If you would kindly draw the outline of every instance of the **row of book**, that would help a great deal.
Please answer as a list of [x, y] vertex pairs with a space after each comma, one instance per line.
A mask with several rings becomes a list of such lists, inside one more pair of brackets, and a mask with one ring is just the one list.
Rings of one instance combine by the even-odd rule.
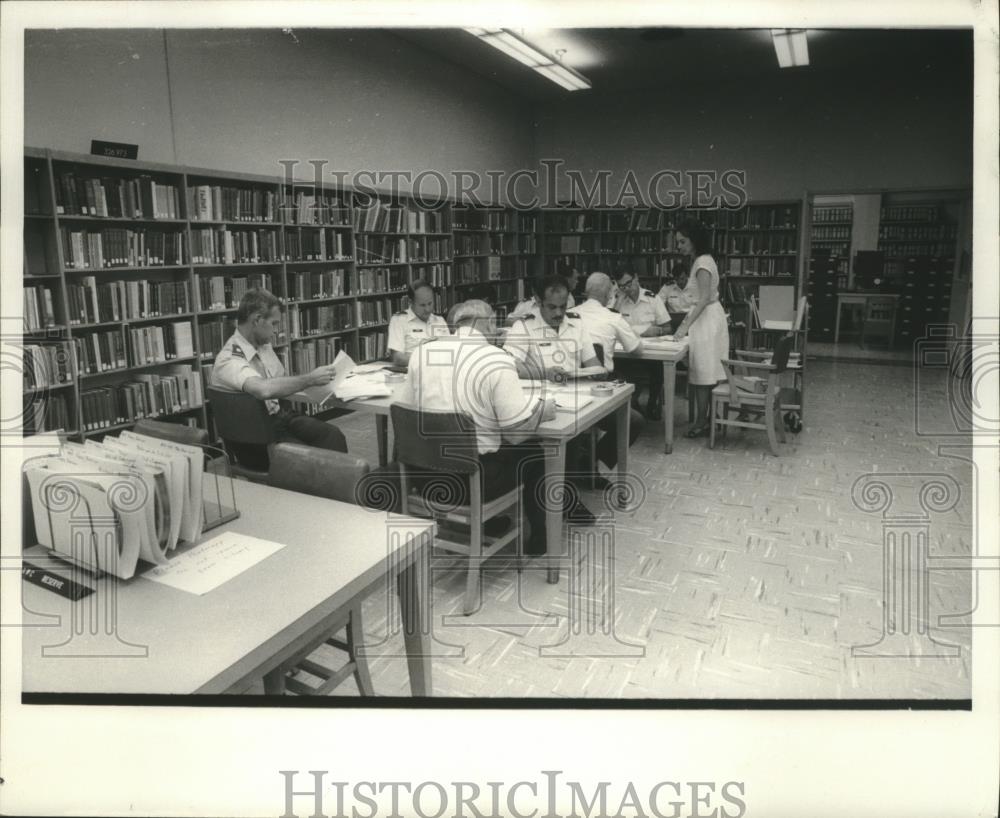
[[[359, 357], [360, 361], [367, 361], [384, 359], [388, 355], [387, 344], [387, 336], [385, 332], [375, 332], [373, 333], [366, 333], [359, 336]], [[440, 315], [443, 311], [443, 305], [441, 310], [436, 310]]]
[[177, 186], [156, 181], [147, 175], [131, 179], [107, 177], [80, 177], [71, 171], [58, 174], [56, 188], [56, 213], [60, 215], [76, 215], [96, 217], [151, 219], [181, 219]]
[[185, 235], [179, 231], [166, 232], [154, 229], [143, 229], [106, 228], [98, 231], [74, 230], [62, 225], [60, 231], [66, 267], [74, 269], [95, 269], [171, 265], [184, 264]]
[[780, 232], [771, 234], [760, 235], [748, 234], [731, 234], [727, 236], [723, 252], [727, 254], [774, 254], [793, 253], [797, 252], [798, 238], [793, 232]]
[[904, 225], [894, 224], [881, 224], [879, 230], [879, 241], [899, 241], [904, 242], [927, 241], [941, 241], [954, 240], [957, 235], [957, 225], [937, 223], [935, 224]]
[[409, 260], [413, 262], [436, 261], [448, 260], [452, 257], [450, 239], [446, 237], [435, 238], [431, 237], [410, 237], [409, 242]]
[[22, 347], [23, 390], [35, 390], [71, 382], [74, 376], [74, 363], [73, 348], [69, 341], [49, 344], [27, 344]]
[[723, 229], [737, 230], [784, 229], [791, 229], [797, 227], [799, 219], [799, 207], [791, 205], [750, 205], [738, 211], [716, 211], [716, 226]]
[[944, 257], [953, 256], [955, 252], [955, 243], [932, 243], [928, 242], [914, 243], [889, 243], [880, 241], [879, 250], [885, 251], [886, 255], [896, 257], [914, 257], [921, 256]]
[[356, 240], [356, 249], [358, 261], [363, 264], [382, 263], [404, 263], [409, 260], [408, 243], [406, 237], [358, 236]]
[[727, 271], [729, 275], [740, 276], [781, 277], [794, 277], [796, 273], [796, 261], [795, 257], [779, 258], [737, 257], [729, 257]]
[[193, 356], [192, 329], [189, 321], [160, 325], [129, 328], [124, 334], [119, 330], [103, 331], [88, 333], [76, 338], [80, 374], [97, 374], [137, 366], [166, 362], [173, 359]]
[[826, 226], [819, 226], [813, 225], [811, 232], [812, 242], [837, 241], [850, 241], [852, 229], [850, 225]]
[[323, 229], [315, 230], [292, 231], [286, 230], [284, 235], [285, 243], [284, 257], [287, 261], [350, 260], [353, 256], [350, 243], [350, 236], [341, 231]]
[[537, 250], [537, 245], [536, 236], [533, 234], [522, 234], [518, 236], [518, 252], [522, 254], [534, 254]]
[[[347, 270], [340, 269], [324, 271], [294, 271], [288, 273], [287, 282], [287, 296], [289, 301], [298, 301], [311, 299], [339, 297], [348, 295], [350, 290]], [[362, 274], [372, 272], [368, 270], [361, 270]]]
[[24, 324], [26, 331], [35, 331], [56, 326], [56, 318], [52, 292], [49, 287], [41, 285], [23, 287], [23, 308]]
[[515, 232], [517, 228], [517, 215], [515, 211], [501, 210], [486, 210], [457, 207], [453, 210], [454, 230], [487, 230], [501, 232]]
[[234, 309], [238, 306], [243, 296], [250, 290], [256, 288], [261, 288], [271, 291], [272, 277], [269, 273], [259, 273], [245, 276], [199, 276], [198, 281], [200, 309], [205, 310], [213, 310]]
[[187, 281], [171, 281], [161, 282], [145, 280], [114, 281], [100, 284], [95, 276], [83, 276], [77, 284], [67, 283], [66, 289], [69, 324], [76, 325], [135, 320], [191, 312]]
[[359, 268], [357, 272], [358, 280], [358, 293], [363, 295], [397, 290], [405, 288], [408, 282], [405, 268], [377, 267], [366, 268]]
[[198, 408], [204, 404], [202, 381], [197, 371], [190, 364], [175, 364], [157, 373], [134, 373], [130, 382], [84, 390], [80, 393], [83, 422], [83, 431], [92, 431], [114, 425], [134, 422], [144, 418], [153, 418]]
[[851, 205], [839, 206], [822, 206], [813, 208], [812, 220], [813, 224], [821, 224], [831, 222], [851, 222], [853, 219], [853, 208]]
[[405, 233], [408, 223], [407, 210], [401, 206], [387, 203], [375, 198], [366, 206], [357, 205], [353, 212], [355, 230], [359, 232], [386, 232]]
[[275, 222], [277, 218], [277, 199], [274, 191], [261, 188], [243, 188], [228, 186], [202, 184], [187, 188], [187, 201], [189, 217], [191, 221], [262, 222]]
[[455, 255], [461, 255], [514, 254], [517, 250], [516, 236], [512, 234], [480, 233], [478, 234], [460, 235], [455, 237]]
[[22, 434], [26, 436], [42, 432], [59, 430], [74, 431], [75, 421], [71, 423], [69, 412], [70, 404], [65, 394], [47, 394], [43, 396], [33, 395], [25, 395], [23, 404], [22, 421]]
[[354, 312], [350, 303], [337, 303], [319, 306], [303, 307], [291, 306], [287, 313], [287, 326], [291, 338], [296, 339], [311, 335], [315, 335], [346, 330], [354, 326], [353, 320]]
[[343, 347], [343, 339], [339, 337], [332, 337], [298, 342], [292, 345], [289, 360], [291, 366], [286, 365], [286, 369], [295, 374], [302, 374], [310, 372], [317, 367], [333, 363], [338, 353]]
[[910, 221], [933, 222], [938, 220], [940, 216], [939, 206], [933, 205], [894, 205], [880, 207], [880, 221]]
[[[199, 351], [203, 358], [209, 357], [214, 358], [222, 349], [225, 342], [236, 331], [236, 322], [234, 318], [217, 318], [213, 320], [198, 322]], [[201, 371], [205, 371], [204, 364]]]
[[393, 314], [404, 309], [404, 300], [397, 296], [392, 298], [368, 299], [360, 300], [355, 303], [357, 326], [361, 327], [374, 326], [388, 323]]
[[513, 277], [519, 275], [518, 259], [495, 256], [491, 256], [483, 258], [457, 260], [454, 265], [454, 274], [458, 283], [480, 282]]
[[[100, 442], [89, 440], [85, 444], [63, 443], [57, 452], [29, 460], [23, 469], [29, 487], [36, 542], [75, 564], [96, 572], [104, 572], [124, 580], [134, 577], [140, 560], [155, 565], [163, 565], [180, 542], [195, 543], [202, 533], [205, 516], [203, 481], [213, 477], [204, 473], [205, 451], [199, 446], [189, 446], [124, 431], [117, 438], [107, 436]], [[70, 502], [54, 503], [55, 493]]]
[[304, 225], [326, 225], [349, 226], [351, 222], [350, 217], [350, 208], [347, 202], [338, 195], [330, 193], [307, 193], [298, 190], [282, 204], [286, 223]]
[[253, 230], [230, 230], [226, 228], [198, 228], [191, 231], [191, 252], [192, 264], [270, 263], [280, 262], [284, 257], [279, 247], [277, 231], [267, 229]]
[[433, 287], [437, 287], [450, 286], [452, 282], [452, 264], [427, 264], [412, 268], [414, 277], [425, 281]]

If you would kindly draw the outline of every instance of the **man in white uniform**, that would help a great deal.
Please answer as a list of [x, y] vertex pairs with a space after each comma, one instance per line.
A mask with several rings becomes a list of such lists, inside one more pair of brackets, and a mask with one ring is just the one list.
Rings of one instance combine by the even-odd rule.
[[[514, 357], [520, 377], [562, 381], [583, 369], [603, 373], [608, 372], [597, 357], [591, 337], [581, 316], [575, 312], [567, 312], [565, 306], [568, 293], [565, 278], [556, 275], [547, 277], [538, 282], [537, 296], [540, 304], [540, 314], [527, 316], [516, 323], [507, 334], [505, 349]], [[617, 465], [616, 421], [612, 414], [597, 423], [598, 428], [605, 432], [597, 446], [597, 458], [610, 469]], [[641, 417], [638, 423], [630, 424], [629, 445], [633, 444], [642, 430]]]
[[[265, 403], [278, 440], [292, 441], [336, 451], [347, 452], [346, 438], [337, 427], [293, 410], [278, 400], [310, 386], [328, 384], [335, 374], [333, 365], [319, 367], [303, 375], [289, 376], [270, 343], [280, 326], [282, 305], [274, 295], [264, 289], [251, 289], [241, 298], [237, 314], [237, 328], [216, 357], [211, 376], [211, 386], [234, 392], [246, 392]], [[240, 446], [231, 444], [239, 461], [247, 467], [265, 469], [269, 466], [265, 447]]]
[[610, 301], [613, 285], [609, 276], [600, 272], [594, 272], [588, 277], [585, 286], [586, 300], [574, 310], [580, 317], [594, 344], [599, 358], [604, 358], [601, 362], [609, 372], [614, 370], [613, 353], [616, 341], [627, 353], [641, 351], [642, 341], [624, 317], [617, 311], [606, 306]]
[[[630, 270], [624, 269], [616, 272], [617, 290], [613, 307], [622, 314], [636, 333], [642, 337], [654, 337], [669, 334], [671, 330], [671, 319], [664, 303], [649, 291], [640, 287], [637, 276]], [[646, 416], [657, 421], [662, 417], [663, 372], [660, 362], [630, 361], [621, 368], [622, 375], [637, 385], [632, 405], [637, 408], [642, 382], [648, 379], [650, 393], [646, 409]]]
[[546, 552], [545, 519], [540, 483], [544, 475], [544, 455], [539, 444], [527, 442], [540, 423], [555, 416], [554, 401], [542, 401], [523, 390], [512, 358], [489, 341], [496, 334], [492, 308], [483, 301], [471, 300], [456, 305], [449, 314], [455, 334], [419, 346], [411, 356], [406, 381], [399, 393], [398, 401], [421, 409], [464, 412], [473, 419], [476, 429], [476, 443], [485, 500], [508, 492], [520, 476], [523, 484], [522, 503], [533, 533], [525, 546], [526, 554], [542, 554]]
[[408, 308], [392, 316], [389, 323], [387, 344], [393, 364], [400, 366], [406, 366], [414, 349], [423, 343], [448, 334], [448, 325], [443, 317], [433, 314], [434, 296], [433, 288], [424, 280], [417, 280], [408, 286], [407, 293], [410, 304]]

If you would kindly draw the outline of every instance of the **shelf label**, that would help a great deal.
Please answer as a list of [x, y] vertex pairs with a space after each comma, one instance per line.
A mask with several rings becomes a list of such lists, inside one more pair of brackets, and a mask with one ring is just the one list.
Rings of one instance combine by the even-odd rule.
[[91, 140], [91, 154], [99, 156], [115, 158], [121, 158], [135, 160], [138, 156], [138, 145], [97, 140]]

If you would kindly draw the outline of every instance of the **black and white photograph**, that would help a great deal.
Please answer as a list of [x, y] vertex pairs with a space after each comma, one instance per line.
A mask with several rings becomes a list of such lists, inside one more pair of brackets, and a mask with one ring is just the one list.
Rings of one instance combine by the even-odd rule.
[[[507, 9], [484, 4], [13, 3], [3, 9], [3, 244], [2, 253], [3, 654], [0, 813], [13, 814], [724, 816], [997, 814], [999, 577], [998, 564], [998, 36], [996, 3], [844, 4], [842, 18], [817, 3], [596, 5], [529, 2]], [[67, 775], [64, 787], [46, 786], [38, 769]]]

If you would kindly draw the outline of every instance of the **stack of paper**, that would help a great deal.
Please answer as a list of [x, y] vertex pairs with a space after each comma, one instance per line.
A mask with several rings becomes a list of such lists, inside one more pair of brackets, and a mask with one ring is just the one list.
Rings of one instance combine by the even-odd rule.
[[87, 567], [127, 579], [133, 576], [139, 559], [155, 564], [167, 563], [167, 555], [181, 541], [194, 541], [201, 535], [203, 519], [202, 489], [204, 454], [200, 448], [156, 439], [125, 431], [120, 437], [78, 444], [65, 444], [59, 453], [34, 459], [24, 466], [30, 489], [33, 517], [39, 543]]
[[305, 388], [291, 398], [300, 398], [308, 402], [322, 406], [334, 398], [344, 401], [372, 397], [386, 397], [392, 395], [392, 388], [386, 385], [384, 368], [388, 364], [382, 363], [359, 366], [341, 349], [333, 362], [334, 376], [329, 384]]

